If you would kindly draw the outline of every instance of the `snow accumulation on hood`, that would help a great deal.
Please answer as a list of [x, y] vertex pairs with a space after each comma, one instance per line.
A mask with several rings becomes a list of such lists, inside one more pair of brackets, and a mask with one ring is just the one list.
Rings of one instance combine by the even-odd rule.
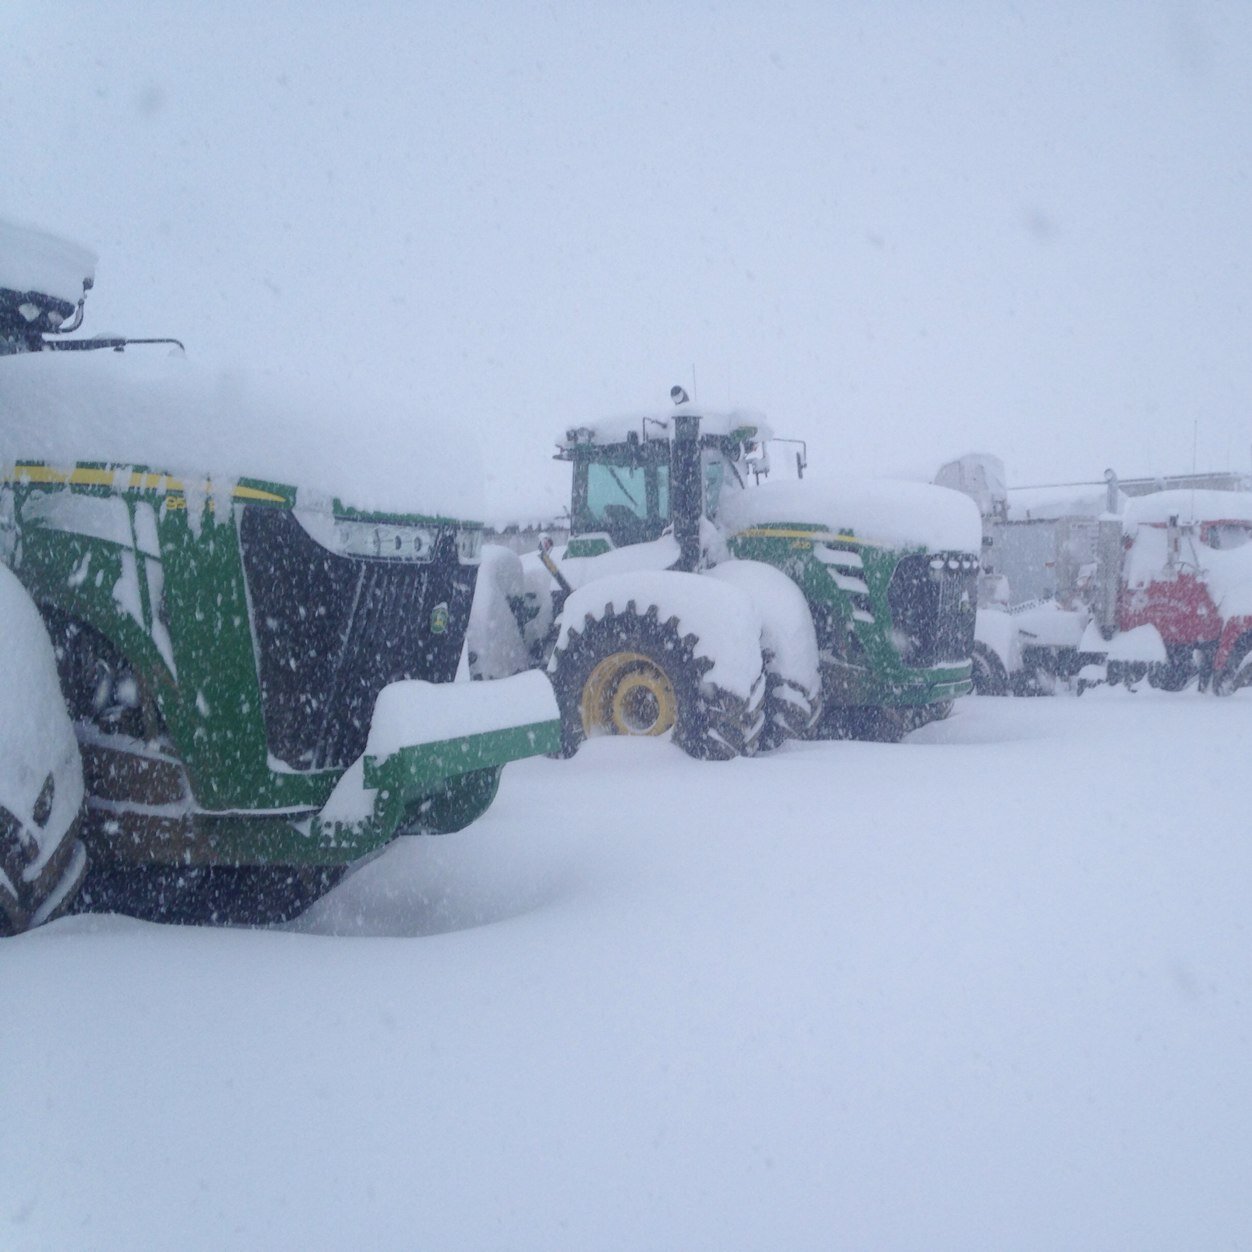
[[49, 773], [53, 773], [57, 789], [49, 831], [63, 831], [76, 812], [82, 792], [75, 737], [63, 704], [52, 648], [38, 610], [13, 573], [0, 564], [0, 629], [4, 645], [0, 658], [0, 802], [23, 821], [30, 822], [32, 808]]
[[178, 475], [209, 476], [217, 484], [244, 476], [298, 487], [309, 501], [330, 496], [356, 509], [480, 519], [483, 513], [482, 466], [473, 436], [458, 430], [455, 440], [440, 426], [417, 419], [404, 396], [369, 394], [369, 365], [354, 357], [346, 381], [332, 375], [333, 361], [317, 377], [282, 378], [257, 370], [211, 370], [157, 348], [134, 347], [127, 351], [47, 352], [8, 357], [0, 361], [0, 466], [19, 460], [42, 460], [58, 466], [88, 460], [138, 465]]
[[[754, 427], [760, 440], [773, 437], [763, 413], [753, 409], [710, 410], [693, 403], [686, 403], [659, 414], [639, 412], [600, 418], [561, 431], [558, 442], [563, 448], [580, 441], [598, 444], [614, 444], [623, 442], [633, 433], [641, 439], [669, 438], [673, 432], [673, 418], [679, 414], [699, 415], [701, 435], [727, 436], [735, 430], [745, 427]], [[581, 439], [570, 439], [571, 430], [579, 432]]]
[[822, 526], [836, 533], [849, 533], [862, 542], [885, 547], [921, 547], [931, 551], [981, 551], [981, 519], [975, 501], [960, 492], [915, 481], [810, 476], [801, 481], [776, 481], [723, 492], [720, 507], [723, 524], [735, 532], [766, 524], [792, 523]]
[[80, 245], [49, 234], [39, 229], [0, 219], [0, 288], [43, 294], [73, 304], [82, 296], [84, 280], [93, 278], [97, 259], [95, 253]]

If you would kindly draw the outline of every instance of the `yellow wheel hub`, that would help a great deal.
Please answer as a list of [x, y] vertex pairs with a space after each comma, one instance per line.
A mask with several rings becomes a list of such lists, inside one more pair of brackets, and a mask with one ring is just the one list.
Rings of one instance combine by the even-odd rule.
[[584, 733], [588, 736], [606, 733], [625, 735], [659, 735], [673, 727], [676, 718], [677, 702], [673, 686], [665, 672], [649, 658], [638, 653], [623, 652], [611, 654], [597, 664], [583, 688], [579, 705]]

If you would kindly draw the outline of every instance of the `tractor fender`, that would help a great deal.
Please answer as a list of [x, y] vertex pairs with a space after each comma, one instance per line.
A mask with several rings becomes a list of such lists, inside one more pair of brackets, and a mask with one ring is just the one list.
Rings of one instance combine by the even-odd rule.
[[782, 711], [792, 714], [783, 720], [809, 729], [821, 713], [822, 689], [818, 645], [812, 615], [805, 597], [796, 583], [776, 567], [763, 562], [747, 560], [727, 560], [707, 571], [707, 576], [743, 591], [752, 601], [760, 618], [767, 673], [772, 678], [771, 687], [780, 702], [796, 708]]
[[483, 545], [466, 634], [465, 648], [469, 672], [473, 678], [495, 679], [517, 674], [530, 667], [530, 658], [523, 631], [513, 606], [525, 599], [525, 579], [521, 560], [513, 551], [498, 545]]
[[1010, 614], [999, 608], [980, 608], [977, 612], [975, 626], [975, 641], [982, 644], [996, 655], [1007, 674], [1012, 674], [1021, 668], [1020, 643], [1015, 621]]

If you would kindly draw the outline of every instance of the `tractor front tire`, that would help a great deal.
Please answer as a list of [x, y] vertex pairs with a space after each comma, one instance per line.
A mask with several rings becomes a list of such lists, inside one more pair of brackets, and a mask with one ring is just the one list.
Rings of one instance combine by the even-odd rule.
[[677, 617], [662, 621], [655, 604], [641, 614], [632, 600], [621, 612], [609, 606], [599, 620], [588, 614], [581, 627], [571, 627], [563, 645], [552, 656], [551, 675], [562, 718], [563, 754], [571, 756], [585, 738], [606, 734], [657, 736], [672, 730], [674, 742], [695, 759], [720, 760], [756, 753], [764, 723], [765, 675], [760, 675], [747, 699], [706, 681], [714, 660], [698, 654], [698, 637], [682, 633]]
[[0, 937], [14, 935], [56, 918], [69, 910], [80, 887], [87, 867], [87, 859], [82, 844], [73, 833], [61, 841], [33, 881], [27, 878], [26, 869], [38, 855], [38, 844], [34, 836], [9, 809], [0, 805], [0, 904]]
[[812, 737], [814, 729], [820, 722], [824, 710], [820, 685], [815, 694], [809, 693], [799, 684], [767, 669], [766, 680], [765, 719], [759, 743], [759, 751], [771, 751], [778, 748], [789, 739], [806, 739]]
[[1252, 641], [1238, 647], [1226, 667], [1213, 679], [1212, 690], [1217, 696], [1229, 696], [1242, 691], [1252, 690]]
[[971, 657], [972, 666], [971, 675], [975, 693], [979, 695], [996, 696], [1008, 696], [1010, 689], [1009, 677], [1003, 662], [993, 649], [979, 641], [975, 641]]

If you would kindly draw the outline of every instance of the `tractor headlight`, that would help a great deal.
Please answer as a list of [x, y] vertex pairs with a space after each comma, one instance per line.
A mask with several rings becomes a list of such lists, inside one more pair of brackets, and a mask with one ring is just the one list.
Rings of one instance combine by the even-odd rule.
[[401, 560], [431, 560], [436, 536], [434, 530], [395, 524], [363, 522], [337, 519], [335, 527], [344, 554]]
[[341, 518], [317, 512], [297, 511], [297, 518], [306, 531], [322, 546], [340, 555], [404, 561], [427, 561], [432, 560], [438, 533], [434, 528], [401, 524]]

